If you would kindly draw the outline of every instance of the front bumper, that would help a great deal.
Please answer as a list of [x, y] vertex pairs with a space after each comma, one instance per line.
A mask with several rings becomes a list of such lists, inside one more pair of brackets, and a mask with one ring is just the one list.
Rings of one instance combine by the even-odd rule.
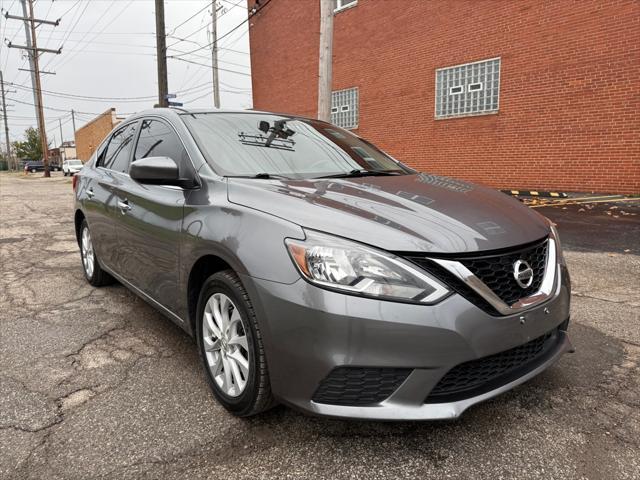
[[[470, 406], [502, 393], [526, 381], [546, 369], [571, 347], [563, 326], [558, 332], [556, 341], [529, 369], [488, 391], [445, 403], [424, 403], [429, 394], [447, 372], [457, 365], [508, 350], [531, 341], [561, 326], [569, 317], [570, 291], [569, 278], [565, 267], [561, 266], [560, 281], [553, 296], [543, 304], [514, 315], [496, 317], [485, 313], [460, 295], [454, 294], [435, 306], [417, 305], [375, 300], [346, 295], [318, 288], [302, 280], [290, 285], [247, 277], [242, 279], [254, 301], [264, 340], [273, 393], [282, 402], [312, 414], [340, 417], [385, 420], [423, 420], [456, 418]], [[312, 399], [319, 386], [335, 367], [411, 368], [408, 378], [383, 401], [365, 406], [356, 406], [316, 403]]]

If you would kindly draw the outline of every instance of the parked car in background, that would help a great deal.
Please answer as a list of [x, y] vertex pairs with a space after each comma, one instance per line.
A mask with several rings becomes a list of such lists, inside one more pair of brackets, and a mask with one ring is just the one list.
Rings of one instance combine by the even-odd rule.
[[[40, 172], [44, 171], [44, 161], [27, 161], [24, 165], [24, 169], [25, 173], [33, 173]], [[49, 171], [62, 171], [62, 166], [57, 164], [49, 164]]]
[[215, 397], [227, 409], [238, 416], [256, 415], [279, 401], [316, 415], [387, 420], [455, 419], [470, 406], [504, 392], [544, 371], [572, 347], [568, 338], [570, 282], [557, 231], [548, 219], [501, 192], [446, 177], [416, 172], [349, 131], [319, 120], [269, 113], [155, 109], [129, 117], [109, 135], [74, 179], [76, 233], [85, 275], [90, 285], [101, 286], [117, 279], [196, 338], [204, 372]]
[[24, 165], [24, 169], [25, 173], [34, 173], [44, 171], [44, 163], [41, 161], [27, 161]]
[[73, 175], [77, 173], [82, 169], [83, 165], [82, 161], [75, 159], [70, 160], [66, 160], [63, 162], [62, 169], [64, 176]]

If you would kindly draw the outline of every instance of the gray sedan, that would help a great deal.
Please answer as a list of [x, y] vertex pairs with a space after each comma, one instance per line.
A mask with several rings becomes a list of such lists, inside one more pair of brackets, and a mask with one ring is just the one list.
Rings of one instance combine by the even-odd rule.
[[416, 172], [353, 133], [315, 119], [262, 112], [199, 111], [156, 109], [131, 116], [109, 135], [73, 180], [76, 200], [75, 223], [85, 276], [94, 287], [118, 280], [196, 338], [206, 377], [217, 400], [236, 416], [252, 416], [280, 402], [310, 413], [337, 417], [400, 420], [456, 418], [470, 406], [513, 388], [546, 369], [571, 347], [566, 332], [569, 319], [570, 282], [556, 230], [547, 219], [500, 192], [450, 178]]

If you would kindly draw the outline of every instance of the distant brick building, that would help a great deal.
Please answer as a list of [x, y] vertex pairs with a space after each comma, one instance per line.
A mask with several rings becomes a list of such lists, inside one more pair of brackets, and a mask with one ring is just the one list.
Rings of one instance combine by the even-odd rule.
[[[494, 187], [554, 189], [630, 193], [640, 193], [640, 3], [636, 0], [598, 0], [541, 2], [537, 0], [508, 1], [336, 0], [333, 45], [333, 122], [348, 127], [410, 165], [421, 170], [471, 180]], [[319, 36], [319, 0], [273, 1], [251, 18], [250, 39], [254, 108], [316, 116]]]
[[76, 152], [77, 158], [83, 161], [87, 161], [91, 156], [95, 150], [110, 131], [119, 123], [124, 119], [117, 116], [115, 108], [111, 108], [91, 121], [86, 124], [75, 132], [75, 136]]
[[54, 164], [61, 165], [65, 160], [74, 159], [76, 158], [76, 151], [75, 142], [67, 141], [62, 143], [60, 147], [49, 149], [49, 161]]

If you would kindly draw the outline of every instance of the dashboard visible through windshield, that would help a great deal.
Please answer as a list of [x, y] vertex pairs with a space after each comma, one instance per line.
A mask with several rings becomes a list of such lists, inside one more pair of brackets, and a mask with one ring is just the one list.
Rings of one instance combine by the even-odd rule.
[[261, 178], [332, 178], [377, 175], [399, 175], [413, 173], [411, 169], [401, 164], [368, 142], [345, 130], [327, 123], [315, 120], [256, 113], [219, 114], [215, 113], [196, 113], [182, 116], [203, 153], [216, 172], [222, 175]]

